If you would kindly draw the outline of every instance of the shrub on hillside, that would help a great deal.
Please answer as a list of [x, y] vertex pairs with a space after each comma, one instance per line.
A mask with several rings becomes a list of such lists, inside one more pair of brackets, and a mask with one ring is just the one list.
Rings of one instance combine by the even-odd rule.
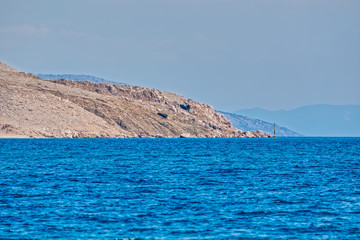
[[167, 114], [163, 113], [157, 113], [158, 115], [164, 118], [167, 118], [169, 116]]
[[190, 109], [190, 105], [186, 105], [180, 104], [180, 107], [185, 110], [189, 110]]

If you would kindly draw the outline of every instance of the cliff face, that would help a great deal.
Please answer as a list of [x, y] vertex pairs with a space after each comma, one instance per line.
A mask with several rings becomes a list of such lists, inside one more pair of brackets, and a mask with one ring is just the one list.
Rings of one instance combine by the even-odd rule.
[[142, 87], [107, 83], [97, 83], [85, 81], [75, 81], [60, 79], [48, 80], [42, 79], [32, 74], [21, 72], [0, 62], [0, 137], [69, 138], [95, 137], [118, 138], [147, 137], [271, 137], [260, 131], [246, 132], [233, 128], [231, 122], [220, 113], [216, 113], [212, 107], [206, 104], [190, 100], [176, 94]]

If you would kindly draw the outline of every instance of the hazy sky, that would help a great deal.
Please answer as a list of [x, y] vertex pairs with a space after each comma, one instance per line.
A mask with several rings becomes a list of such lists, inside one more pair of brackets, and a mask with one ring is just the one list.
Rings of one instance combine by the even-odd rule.
[[271, 109], [288, 109], [310, 104], [360, 104], [360, 0], [142, 0], [108, 0], [100, 1], [86, 0], [82, 1], [52, 0], [34, 1], [0, 0], [0, 60], [25, 72], [42, 73], [65, 73], [88, 74], [126, 83], [175, 92], [189, 98], [213, 105], [216, 109], [230, 111], [242, 108], [261, 107]]

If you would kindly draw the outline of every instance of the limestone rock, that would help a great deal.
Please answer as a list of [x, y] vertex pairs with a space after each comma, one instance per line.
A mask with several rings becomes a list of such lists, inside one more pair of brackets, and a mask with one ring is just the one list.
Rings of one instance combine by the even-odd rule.
[[[260, 131], [252, 132], [243, 132], [232, 127], [231, 122], [222, 114], [218, 113], [209, 105], [191, 100], [177, 94], [136, 86], [107, 83], [97, 83], [86, 81], [74, 81], [62, 79], [54, 79], [48, 80], [42, 79], [32, 74], [22, 72], [0, 62], [0, 137], [64, 138], [93, 138], [97, 137], [106, 138], [174, 138], [180, 137], [191, 138], [216, 138], [269, 137]], [[166, 118], [159, 116], [159, 112], [163, 114]]]

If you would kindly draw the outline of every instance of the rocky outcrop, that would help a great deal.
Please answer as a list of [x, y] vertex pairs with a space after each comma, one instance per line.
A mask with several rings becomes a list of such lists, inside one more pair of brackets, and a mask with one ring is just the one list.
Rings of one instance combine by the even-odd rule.
[[99, 137], [108, 138], [173, 138], [177, 137], [196, 138], [270, 137], [270, 133], [265, 135], [262, 131], [246, 132], [233, 128], [231, 122], [222, 114], [218, 113], [209, 105], [191, 100], [173, 93], [136, 86], [105, 83], [97, 83], [86, 81], [74, 81], [62, 79], [45, 80], [31, 74], [18, 71], [4, 64], [0, 64], [0, 137], [69, 138]]

